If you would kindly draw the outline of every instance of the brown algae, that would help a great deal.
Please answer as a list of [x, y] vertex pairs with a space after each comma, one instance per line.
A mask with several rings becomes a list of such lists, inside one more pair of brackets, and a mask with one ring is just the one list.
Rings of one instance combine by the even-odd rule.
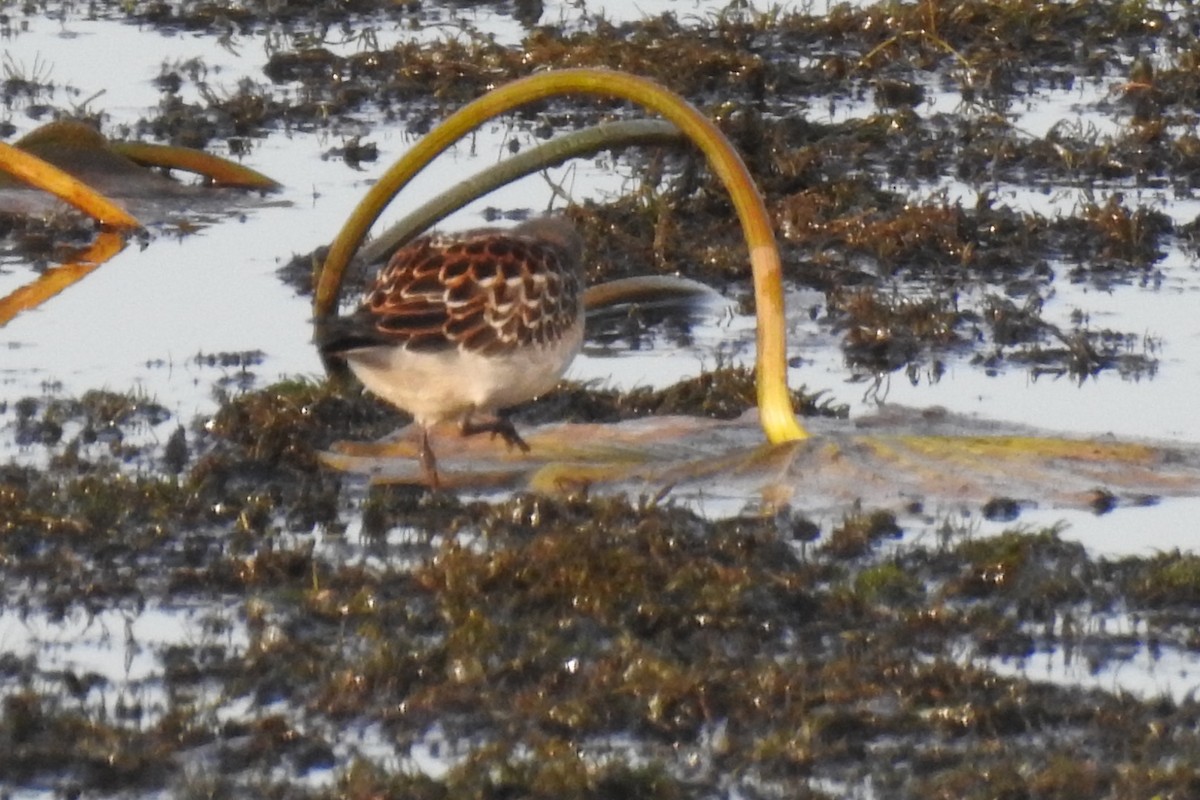
[[[170, 609], [196, 633], [168, 646], [127, 641], [153, 656], [154, 672], [135, 687], [8, 639], [0, 659], [0, 784], [77, 796], [452, 797], [707, 797], [730, 793], [821, 798], [859, 791], [886, 797], [1188, 797], [1200, 793], [1200, 715], [1192, 699], [1006, 677], [998, 667], [1055, 651], [1104, 676], [1138, 658], [1196, 653], [1198, 567], [1190, 554], [1114, 559], [1094, 557], [1048, 528], [977, 539], [947, 523], [941, 536], [895, 542], [902, 523], [886, 512], [855, 508], [833, 522], [788, 513], [714, 521], [654, 498], [522, 495], [495, 502], [432, 496], [409, 487], [366, 487], [320, 467], [315, 453], [335, 440], [381, 437], [403, 420], [355, 392], [299, 381], [258, 388], [230, 386], [211, 420], [179, 420], [146, 398], [106, 393], [15, 400], [0, 411], [4, 438], [35, 457], [0, 466], [0, 572], [4, 620], [53, 621]], [[1026, 368], [1077, 377], [1153, 367], [1126, 332], [1055, 326], [1043, 316], [1043, 300], [1061, 278], [1104, 289], [1124, 283], [1153, 285], [1171, 247], [1195, 248], [1197, 223], [1175, 224], [1131, 189], [1144, 186], [1190, 195], [1200, 179], [1193, 115], [1198, 89], [1194, 10], [1129, 2], [1080, 4], [980, 3], [838, 6], [828, 14], [724, 12], [695, 25], [672, 17], [529, 31], [523, 47], [507, 47], [481, 36], [424, 44], [335, 55], [320, 37], [369, 18], [421, 24], [414, 4], [131, 4], [96, 11], [149, 26], [211, 32], [240, 43], [267, 30], [285, 30], [258, 81], [223, 92], [183, 92], [204, 81], [202, 65], [165, 65], [160, 106], [131, 132], [193, 147], [221, 139], [235, 151], [290, 127], [332, 129], [361, 113], [414, 132], [494, 83], [539, 69], [582, 64], [620, 66], [648, 74], [713, 111], [759, 177], [777, 224], [790, 279], [825, 294], [817, 318], [840, 333], [856, 369], [881, 374], [970, 353], [978, 369]], [[574, 210], [594, 255], [592, 281], [653, 270], [692, 276], [744, 294], [745, 255], [726, 200], [690, 153], [668, 150], [643, 156], [641, 185], [623, 198]], [[519, 412], [521, 420], [611, 420], [644, 413], [738, 414], [754, 397], [745, 371], [720, 369], [675, 387], [622, 393], [573, 384]], [[1006, 115], [1030, 94], [1107, 79], [1122, 80], [1094, 109], [1118, 124], [1112, 136], [1062, 125], [1036, 136], [1013, 127]], [[1095, 188], [1107, 198], [1051, 219], [1001, 203], [987, 188], [996, 184]], [[6, 248], [51, 261], [89, 233], [21, 218], [3, 220]], [[513, 124], [530, 132], [626, 112], [614, 104], [549, 103]], [[63, 101], [39, 74], [6, 74], [0, 88], [17, 114]], [[971, 203], [894, 188], [938, 179], [982, 187]], [[872, 105], [861, 117], [823, 124], [805, 119], [808, 109], [863, 99]], [[957, 114], [931, 113], [921, 100], [942, 91], [962, 98]], [[446, 770], [427, 775], [409, 758], [430, 752]], [[816, 392], [805, 409], [837, 413], [836, 401]], [[370, 137], [344, 158], [370, 157]]]

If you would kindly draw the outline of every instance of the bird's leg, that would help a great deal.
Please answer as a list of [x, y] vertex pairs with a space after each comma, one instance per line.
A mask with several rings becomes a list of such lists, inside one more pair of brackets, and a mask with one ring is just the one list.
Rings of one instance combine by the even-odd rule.
[[507, 417], [495, 416], [486, 421], [476, 423], [469, 414], [464, 416], [459, 425], [460, 431], [463, 436], [469, 436], [481, 433], [490, 433], [494, 436], [499, 435], [509, 447], [516, 447], [526, 454], [531, 448], [520, 435]]
[[422, 469], [431, 489], [436, 490], [440, 488], [440, 483], [435, 456], [430, 445], [428, 428], [422, 426], [422, 430], [419, 451], [419, 459]]

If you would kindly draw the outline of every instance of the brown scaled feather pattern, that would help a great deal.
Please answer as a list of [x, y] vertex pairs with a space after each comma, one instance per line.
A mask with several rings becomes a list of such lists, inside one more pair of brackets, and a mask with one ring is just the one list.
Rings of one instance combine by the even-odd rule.
[[569, 257], [551, 243], [498, 230], [473, 231], [465, 237], [426, 236], [396, 252], [370, 289], [361, 310], [374, 319], [375, 330], [397, 345], [413, 351], [435, 351], [454, 347], [486, 355], [504, 354], [525, 346], [550, 344], [560, 339], [576, 320], [582, 288], [579, 271], [565, 261]]

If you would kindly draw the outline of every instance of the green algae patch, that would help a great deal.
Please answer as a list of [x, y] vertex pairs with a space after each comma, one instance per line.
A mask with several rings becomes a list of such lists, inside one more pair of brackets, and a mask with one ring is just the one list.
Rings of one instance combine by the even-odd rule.
[[1082, 545], [1063, 541], [1054, 529], [1040, 532], [1008, 532], [996, 537], [965, 542], [958, 546], [958, 553], [967, 560], [968, 567], [944, 586], [946, 597], [960, 596], [980, 598], [994, 595], [1011, 598], [1022, 615], [1046, 618], [1058, 604], [1081, 603], [1090, 595], [1084, 583], [1098, 578], [1090, 564]]
[[1161, 555], [1142, 564], [1130, 578], [1130, 591], [1139, 604], [1151, 608], [1193, 605], [1200, 599], [1200, 557], [1190, 553], [1182, 553], [1177, 550]]
[[911, 575], [905, 572], [896, 563], [884, 563], [859, 572], [854, 581], [854, 589], [867, 603], [891, 603], [897, 605], [907, 605], [924, 594], [924, 586]]

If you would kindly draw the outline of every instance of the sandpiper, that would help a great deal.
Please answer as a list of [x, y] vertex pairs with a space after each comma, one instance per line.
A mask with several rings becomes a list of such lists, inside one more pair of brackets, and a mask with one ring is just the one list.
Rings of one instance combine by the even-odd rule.
[[562, 217], [537, 217], [508, 230], [492, 228], [423, 236], [397, 251], [378, 275], [357, 311], [324, 327], [318, 336], [322, 354], [341, 357], [369, 391], [412, 415], [421, 430], [420, 461], [427, 480], [434, 487], [439, 485], [437, 465], [429, 440], [430, 426], [455, 420], [464, 436], [488, 431], [526, 452], [530, 449], [509, 421], [495, 413], [549, 391], [557, 382], [581, 347], [584, 323], [583, 302], [582, 241], [572, 225]]

